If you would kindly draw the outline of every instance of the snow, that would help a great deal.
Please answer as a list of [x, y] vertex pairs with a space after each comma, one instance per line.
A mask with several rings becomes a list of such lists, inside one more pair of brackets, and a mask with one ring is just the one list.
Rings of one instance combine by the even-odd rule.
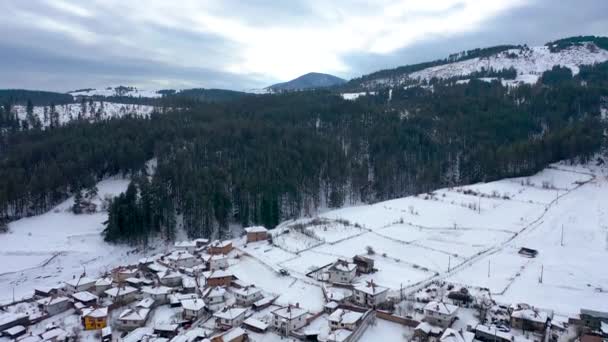
[[116, 87], [108, 87], [101, 89], [91, 89], [79, 91], [75, 91], [68, 93], [75, 97], [78, 96], [102, 96], [106, 97], [121, 96], [133, 97], [154, 98], [158, 98], [163, 96], [156, 90], [150, 90], [140, 89], [133, 87], [120, 93], [117, 91]]
[[[580, 65], [589, 65], [608, 61], [608, 51], [598, 48], [594, 53], [589, 45], [575, 46], [554, 53], [550, 52], [547, 46], [532, 47], [528, 50], [522, 49], [513, 49], [485, 58], [475, 58], [458, 62], [427, 68], [410, 74], [409, 78], [413, 79], [428, 80], [435, 78], [448, 78], [469, 75], [474, 72], [481, 71], [482, 68], [500, 70], [514, 67], [518, 74], [516, 82], [531, 83], [536, 83], [542, 73], [558, 65], [571, 69], [574, 74], [578, 74]], [[507, 54], [516, 54], [517, 58], [508, 58]], [[489, 79], [482, 80], [491, 81]]]
[[413, 335], [413, 330], [407, 328], [397, 323], [375, 318], [375, 323], [370, 324], [358, 341], [361, 342], [393, 341], [409, 341]]
[[[141, 117], [147, 117], [154, 111], [156, 107], [147, 105], [130, 104], [126, 104], [107, 102], [94, 101], [92, 107], [87, 100], [85, 111], [81, 118], [92, 121], [96, 119], [96, 112], [100, 112], [99, 119], [119, 118], [130, 114]], [[63, 125], [70, 121], [77, 119], [82, 111], [82, 107], [81, 103], [71, 103], [73, 104], [56, 105], [55, 109], [59, 117], [59, 123]], [[39, 119], [43, 127], [48, 127], [50, 122], [45, 119], [45, 110], [47, 113], [47, 117], [50, 117], [50, 106], [34, 106], [33, 111], [34, 115]], [[25, 120], [27, 115], [26, 106], [20, 105], [16, 105], [12, 109], [20, 120]]]
[[[103, 223], [107, 218], [107, 212], [98, 212], [91, 214], [75, 215], [69, 211], [73, 203], [73, 198], [69, 198], [45, 214], [21, 219], [9, 223], [9, 233], [0, 236], [0, 257], [3, 261], [0, 265], [0, 301], [11, 300], [14, 288], [16, 299], [31, 295], [36, 287], [52, 287], [79, 276], [86, 271], [88, 276], [94, 278], [120, 264], [135, 263], [143, 255], [131, 251], [129, 247], [109, 244], [103, 241], [101, 233], [104, 228]], [[126, 190], [129, 180], [118, 178], [103, 180], [97, 184], [99, 195], [95, 201], [100, 204], [103, 197], [116, 195]]]
[[361, 96], [371, 95], [375, 95], [377, 93], [373, 92], [359, 92], [355, 93], [345, 93], [341, 94], [344, 100], [355, 100]]

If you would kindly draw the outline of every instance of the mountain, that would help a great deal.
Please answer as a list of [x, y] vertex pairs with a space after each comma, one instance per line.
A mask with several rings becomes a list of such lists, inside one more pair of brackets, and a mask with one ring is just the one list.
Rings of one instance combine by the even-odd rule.
[[608, 61], [608, 37], [581, 36], [567, 38], [548, 43], [543, 46], [528, 47], [527, 45], [505, 45], [476, 49], [453, 54], [444, 59], [409, 65], [378, 71], [349, 81], [343, 88], [352, 91], [367, 91], [402, 85], [406, 86], [413, 85], [427, 84], [435, 80], [452, 80], [466, 82], [474, 78], [486, 81], [499, 80], [505, 85], [515, 86], [522, 84], [535, 84], [543, 72], [550, 70], [557, 65], [570, 69], [574, 75], [578, 74], [580, 66], [594, 64]]
[[309, 89], [320, 88], [324, 88], [339, 85], [346, 83], [347, 80], [328, 74], [312, 72], [307, 74], [306, 74], [287, 82], [279, 83], [272, 85], [266, 88], [272, 92], [288, 91]]

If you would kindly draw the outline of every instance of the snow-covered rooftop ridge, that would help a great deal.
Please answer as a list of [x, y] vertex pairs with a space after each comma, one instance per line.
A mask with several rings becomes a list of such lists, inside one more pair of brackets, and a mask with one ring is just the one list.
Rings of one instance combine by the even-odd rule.
[[451, 315], [455, 313], [458, 309], [458, 306], [442, 302], [430, 301], [424, 308], [425, 311], [430, 311], [439, 313], [445, 315]]
[[590, 65], [608, 61], [608, 51], [599, 48], [593, 43], [571, 47], [553, 53], [545, 46], [512, 49], [498, 53], [489, 57], [477, 58], [427, 68], [407, 75], [410, 79], [429, 80], [433, 78], [443, 79], [461, 76], [466, 76], [479, 71], [492, 69], [497, 70], [508, 69], [512, 67], [516, 69], [518, 76], [529, 75], [539, 75], [555, 66], [560, 65], [571, 69], [574, 74], [578, 74], [580, 65]]
[[213, 317], [224, 319], [231, 320], [240, 316], [246, 312], [248, 310], [245, 308], [241, 308], [236, 307], [232, 308], [228, 308], [224, 310], [214, 313]]
[[253, 227], [248, 227], [243, 229], [248, 233], [260, 233], [269, 231], [264, 227], [262, 226], [251, 226]]

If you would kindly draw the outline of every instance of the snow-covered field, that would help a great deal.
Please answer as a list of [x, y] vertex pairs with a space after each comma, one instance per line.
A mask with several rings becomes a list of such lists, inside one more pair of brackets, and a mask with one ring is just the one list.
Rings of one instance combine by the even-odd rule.
[[102, 96], [106, 97], [117, 96], [137, 97], [150, 98], [158, 98], [162, 96], [157, 90], [148, 90], [140, 89], [133, 87], [125, 88], [111, 87], [107, 87], [102, 89], [90, 89], [70, 92], [71, 95], [75, 96]]
[[[77, 103], [61, 105], [56, 105], [55, 110], [58, 115], [60, 124], [64, 124], [79, 117], [90, 120], [98, 119], [119, 118], [127, 115], [144, 116], [148, 116], [154, 111], [155, 107], [147, 105], [128, 104], [124, 104], [109, 102], [94, 101], [92, 106], [87, 101], [83, 112], [82, 103]], [[35, 116], [39, 119], [43, 127], [49, 126], [50, 122], [50, 106], [35, 106], [33, 112]], [[19, 105], [12, 108], [20, 120], [26, 120], [27, 112], [26, 106]]]
[[[136, 261], [142, 254], [124, 246], [116, 246], [105, 243], [101, 234], [104, 222], [107, 218], [107, 212], [97, 212], [93, 214], [74, 215], [69, 210], [73, 203], [72, 197], [45, 214], [21, 219], [10, 223], [8, 233], [0, 235], [0, 302], [11, 300], [13, 296], [18, 299], [32, 294], [35, 287], [51, 286], [80, 275], [86, 271], [88, 276], [94, 277], [118, 265]], [[99, 198], [103, 199], [106, 195], [115, 195], [126, 190], [128, 183], [127, 179], [110, 179], [98, 183]]]

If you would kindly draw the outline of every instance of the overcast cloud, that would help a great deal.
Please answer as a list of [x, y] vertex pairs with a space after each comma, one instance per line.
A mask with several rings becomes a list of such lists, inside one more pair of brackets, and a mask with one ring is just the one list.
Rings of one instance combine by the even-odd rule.
[[211, 1], [197, 0], [93, 0], [83, 1], [61, 0], [5, 0], [0, 2], [0, 88], [21, 88], [65, 91], [81, 88], [123, 84], [147, 88], [173, 88], [212, 87], [238, 90], [263, 87], [276, 82], [290, 79], [310, 71], [327, 72], [347, 79], [377, 70], [444, 57], [450, 53], [473, 48], [510, 43], [536, 45], [555, 39], [579, 34], [608, 35], [608, 0], [555, 1], [551, 0], [384, 0], [356, 1], [296, 0], [285, 1], [255, 0], [242, 1], [234, 0]]

